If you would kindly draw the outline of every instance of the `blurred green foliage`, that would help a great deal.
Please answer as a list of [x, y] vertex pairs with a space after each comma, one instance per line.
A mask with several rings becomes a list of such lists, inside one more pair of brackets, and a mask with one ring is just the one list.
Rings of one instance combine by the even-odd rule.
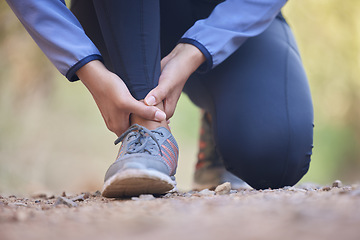
[[[69, 191], [89, 190], [101, 188], [103, 174], [114, 159], [117, 149], [112, 144], [115, 136], [107, 131], [93, 100], [81, 83], [70, 83], [58, 73], [33, 42], [3, 0], [0, 4], [0, 192], [30, 192], [43, 190], [60, 191], [65, 188]], [[288, 2], [284, 9], [284, 14], [295, 34], [309, 79], [314, 100], [315, 116], [314, 152], [310, 170], [303, 181], [328, 184], [335, 179], [340, 179], [348, 183], [359, 181], [360, 161], [360, 110], [359, 106], [360, 100], [360, 22], [358, 18], [360, 11], [360, 1], [350, 0], [341, 2], [334, 0], [296, 0]], [[190, 189], [193, 169], [196, 159], [199, 118], [199, 111], [191, 103], [186, 96], [182, 96], [171, 124], [173, 131], [179, 142], [181, 150], [177, 178], [181, 189]]]

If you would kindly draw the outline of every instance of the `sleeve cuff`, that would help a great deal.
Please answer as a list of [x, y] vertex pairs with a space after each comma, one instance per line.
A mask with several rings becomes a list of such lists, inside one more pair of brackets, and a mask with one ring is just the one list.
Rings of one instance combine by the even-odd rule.
[[198, 48], [203, 54], [205, 56], [206, 60], [196, 71], [196, 72], [201, 73], [205, 73], [212, 69], [213, 65], [213, 61], [212, 56], [208, 50], [199, 42], [193, 39], [187, 38], [181, 38], [178, 43], [184, 43], [191, 44]]
[[90, 61], [97, 60], [101, 60], [99, 61], [103, 62], [103, 59], [101, 55], [97, 54], [92, 54], [94, 55], [90, 55], [84, 58], [79, 61], [74, 65], [70, 68], [66, 74], [66, 78], [71, 82], [73, 82], [79, 80], [78, 76], [76, 74], [77, 71], [86, 64], [90, 62]]

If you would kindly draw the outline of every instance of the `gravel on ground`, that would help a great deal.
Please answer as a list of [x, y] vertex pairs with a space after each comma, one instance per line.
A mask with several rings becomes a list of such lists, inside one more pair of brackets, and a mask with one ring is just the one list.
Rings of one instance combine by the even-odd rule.
[[252, 189], [230, 190], [229, 185], [219, 186], [215, 192], [210, 190], [183, 192], [173, 192], [162, 196], [144, 195], [127, 199], [115, 199], [103, 198], [98, 191], [94, 193], [84, 193], [68, 196], [65, 192], [58, 196], [42, 194], [27, 197], [7, 196], [0, 196], [0, 240], [48, 239], [52, 240], [73, 239], [83, 240], [102, 239], [168, 239], [172, 240], [183, 239], [261, 239], [272, 240], [289, 239], [360, 240], [360, 185], [342, 186], [340, 181], [328, 186], [322, 187], [311, 184], [295, 187], [286, 187], [282, 189], [257, 191]]

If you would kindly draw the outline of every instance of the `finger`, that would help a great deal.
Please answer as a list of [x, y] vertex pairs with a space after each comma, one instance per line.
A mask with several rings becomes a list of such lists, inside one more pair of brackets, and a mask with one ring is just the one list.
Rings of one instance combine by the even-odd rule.
[[167, 88], [161, 87], [163, 86], [159, 84], [159, 85], [148, 93], [144, 100], [144, 103], [149, 106], [153, 106], [158, 104], [162, 102], [166, 97], [168, 92], [169, 91], [165, 89]]
[[129, 111], [141, 117], [149, 120], [158, 121], [162, 121], [166, 120], [166, 114], [158, 108], [154, 106], [148, 106], [141, 102], [134, 99], [130, 104], [130, 108]]
[[170, 122], [170, 120], [169, 120], [174, 114], [176, 106], [176, 102], [170, 103], [172, 102], [166, 101], [166, 104], [164, 104], [164, 110], [166, 114], [166, 120]]
[[161, 72], [165, 66], [170, 60], [171, 58], [169, 56], [169, 55], [165, 57], [161, 60]]

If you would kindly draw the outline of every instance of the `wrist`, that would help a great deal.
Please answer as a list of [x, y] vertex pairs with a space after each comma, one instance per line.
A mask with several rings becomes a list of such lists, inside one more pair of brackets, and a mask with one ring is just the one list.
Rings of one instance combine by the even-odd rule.
[[76, 74], [80, 79], [83, 83], [91, 81], [97, 78], [97, 76], [103, 75], [105, 72], [109, 72], [108, 71], [101, 61], [97, 60], [94, 60], [89, 62], [80, 68], [76, 73]]
[[175, 48], [175, 54], [182, 54], [184, 57], [186, 62], [189, 63], [190, 66], [192, 66], [192, 71], [194, 71], [202, 64], [206, 61], [206, 58], [202, 52], [195, 46], [191, 44], [185, 43], [179, 43]]

